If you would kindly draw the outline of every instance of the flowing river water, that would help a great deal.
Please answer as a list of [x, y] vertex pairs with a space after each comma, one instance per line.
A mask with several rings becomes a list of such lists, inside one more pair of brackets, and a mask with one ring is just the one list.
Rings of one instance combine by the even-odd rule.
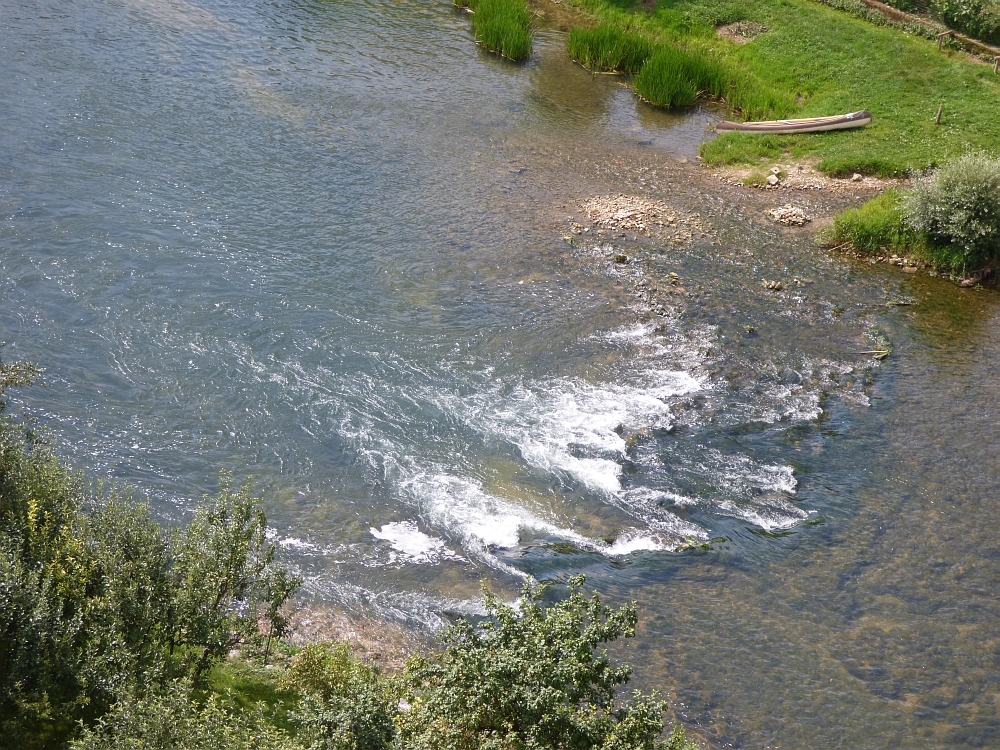
[[[509, 65], [475, 47], [466, 17], [443, 0], [38, 0], [3, 0], [0, 22], [0, 248], [4, 357], [41, 363], [47, 385], [26, 390], [13, 407], [40, 419], [74, 468], [138, 485], [165, 523], [183, 522], [200, 495], [216, 491], [220, 468], [253, 478], [265, 501], [273, 538], [305, 577], [304, 601], [428, 630], [478, 608], [481, 579], [513, 598], [524, 577], [557, 581], [580, 572], [612, 602], [638, 601], [641, 632], [622, 654], [636, 666], [636, 686], [665, 692], [679, 718], [713, 746], [749, 748], [1000, 747], [1000, 630], [997, 523], [1000, 303], [995, 293], [841, 258], [813, 245], [811, 231], [782, 229], [763, 217], [784, 195], [724, 186], [691, 162], [716, 113], [699, 109], [675, 117], [643, 107], [613, 77], [593, 77], [567, 60], [558, 19], [539, 32], [531, 62]], [[665, 225], [644, 233], [594, 225], [584, 207], [594, 197], [622, 194], [658, 203]], [[820, 217], [851, 201], [814, 190], [791, 198]]]

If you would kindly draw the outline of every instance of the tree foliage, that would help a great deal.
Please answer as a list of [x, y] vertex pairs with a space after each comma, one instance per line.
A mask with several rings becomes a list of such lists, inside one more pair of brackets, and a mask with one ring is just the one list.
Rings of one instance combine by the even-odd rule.
[[[77, 721], [91, 722], [128, 696], [143, 696], [183, 673], [199, 679], [207, 667], [235, 645], [258, 644], [265, 637], [260, 628], [279, 636], [287, 624], [279, 610], [299, 582], [275, 561], [274, 548], [266, 543], [264, 514], [246, 484], [234, 493], [227, 484], [216, 499], [204, 503], [189, 526], [175, 535], [164, 530], [130, 491], [88, 487], [80, 476], [68, 471], [30, 425], [0, 414], [0, 731], [5, 741], [26, 749], [58, 746], [76, 730]], [[30, 382], [37, 371], [29, 367], [0, 365], [0, 410], [5, 403], [3, 390]]]
[[288, 672], [288, 684], [304, 694], [300, 719], [313, 736], [312, 750], [388, 750], [396, 739], [396, 721], [401, 693], [398, 681], [382, 677], [378, 668], [353, 658], [347, 644], [312, 644], [304, 648], [291, 662]]
[[492, 592], [485, 590], [486, 619], [477, 625], [463, 619], [444, 633], [446, 648], [439, 654], [413, 661], [408, 670], [412, 693], [411, 709], [399, 716], [401, 745], [418, 750], [519, 750], [561, 749], [653, 750], [662, 731], [664, 704], [654, 696], [633, 695], [632, 701], [619, 701], [619, 689], [630, 680], [631, 667], [613, 664], [603, 644], [634, 636], [636, 620], [634, 604], [615, 610], [603, 604], [596, 593], [589, 600], [582, 593], [583, 576], [570, 580], [568, 597], [549, 606], [542, 601], [546, 586], [524, 586], [519, 610], [500, 601]]
[[197, 509], [194, 519], [180, 534], [176, 542], [171, 574], [175, 627], [172, 644], [188, 647], [188, 661], [193, 677], [198, 681], [213, 660], [224, 656], [235, 647], [249, 644], [260, 645], [262, 637], [260, 622], [267, 622], [267, 636], [281, 637], [287, 624], [279, 609], [301, 581], [275, 562], [275, 547], [266, 543], [266, 519], [258, 501], [251, 496], [248, 482], [235, 491], [227, 479], [218, 497]]
[[220, 695], [209, 696], [203, 703], [190, 693], [189, 684], [179, 682], [172, 685], [170, 690], [140, 698], [130, 697], [121, 701], [93, 727], [84, 731], [82, 736], [71, 745], [72, 750], [246, 750], [292, 750], [300, 746], [270, 723], [261, 709], [240, 713], [229, 712]]

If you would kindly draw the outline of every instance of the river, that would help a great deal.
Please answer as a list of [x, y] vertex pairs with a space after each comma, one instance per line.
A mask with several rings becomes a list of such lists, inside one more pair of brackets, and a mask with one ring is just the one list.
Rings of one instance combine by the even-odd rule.
[[[38, 418], [75, 469], [139, 486], [164, 523], [183, 523], [200, 496], [217, 490], [220, 469], [252, 477], [265, 502], [273, 539], [305, 578], [303, 600], [430, 631], [458, 615], [478, 612], [480, 580], [513, 597], [526, 577], [558, 581], [580, 572], [612, 602], [638, 601], [641, 632], [623, 655], [637, 666], [635, 684], [665, 693], [688, 728], [719, 748], [951, 748], [1000, 746], [997, 498], [1000, 307], [996, 294], [831, 254], [813, 243], [811, 230], [782, 229], [764, 218], [774, 194], [724, 186], [693, 161], [717, 114], [705, 108], [670, 116], [639, 104], [613, 76], [592, 76], [567, 60], [558, 19], [538, 32], [534, 57], [520, 67], [476, 48], [466, 16], [442, 0], [236, 1], [216, 0], [5, 0], [0, 21], [0, 263], [0, 328], [6, 359], [29, 359], [45, 367], [45, 385], [21, 393], [11, 407]], [[650, 234], [594, 225], [586, 202], [620, 194], [642, 198], [678, 222]], [[786, 198], [824, 217], [852, 199], [811, 191]]]

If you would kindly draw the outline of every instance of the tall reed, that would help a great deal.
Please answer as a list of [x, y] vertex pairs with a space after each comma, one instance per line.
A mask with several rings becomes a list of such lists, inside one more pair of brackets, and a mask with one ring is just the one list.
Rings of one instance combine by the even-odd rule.
[[454, 0], [455, 5], [468, 8], [473, 11], [472, 26], [478, 42], [486, 49], [517, 62], [528, 58], [532, 49], [532, 16], [524, 0]]
[[575, 27], [571, 30], [568, 41], [568, 48], [571, 57], [592, 71], [607, 71], [633, 74], [638, 72], [654, 52], [654, 43], [642, 34], [625, 30], [610, 24], [603, 24], [591, 29]]

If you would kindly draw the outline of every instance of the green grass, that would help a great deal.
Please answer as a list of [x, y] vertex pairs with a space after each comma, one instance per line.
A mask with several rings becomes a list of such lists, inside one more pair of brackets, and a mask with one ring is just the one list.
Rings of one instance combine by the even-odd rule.
[[524, 0], [455, 0], [455, 4], [473, 10], [472, 25], [476, 38], [485, 49], [515, 61], [521, 61], [529, 58], [532, 48], [532, 16]]
[[708, 78], [718, 74], [706, 59], [692, 55], [678, 48], [662, 45], [642, 68], [634, 80], [634, 87], [637, 93], [652, 104], [663, 107], [689, 106], [695, 102], [700, 89], [698, 82], [700, 78]]
[[301, 697], [295, 690], [286, 689], [280, 685], [276, 677], [281, 671], [273, 671], [240, 659], [231, 658], [217, 664], [209, 673], [208, 684], [210, 692], [221, 694], [236, 712], [247, 712], [258, 706], [263, 706], [270, 723], [294, 736], [298, 730], [298, 725], [292, 718]]
[[592, 29], [577, 27], [571, 30], [568, 40], [569, 55], [591, 71], [607, 71], [633, 74], [638, 72], [654, 52], [654, 44], [648, 37], [640, 33], [624, 29], [612, 24], [602, 24]]
[[[709, 164], [739, 164], [791, 158], [816, 161], [820, 170], [831, 175], [867, 174], [890, 176], [933, 167], [972, 149], [1000, 152], [1000, 120], [997, 116], [1000, 79], [990, 67], [949, 49], [939, 53], [933, 41], [886, 26], [879, 26], [811, 0], [660, 0], [652, 8], [629, 0], [568, 0], [601, 23], [644, 35], [658, 45], [667, 44], [711, 58], [729, 76], [725, 92], [694, 83], [697, 91], [725, 98], [736, 118], [813, 117], [869, 109], [875, 121], [863, 130], [781, 136], [728, 133], [702, 145], [702, 158]], [[765, 25], [769, 30], [743, 46], [716, 37], [715, 26], [744, 19]], [[690, 87], [670, 81], [671, 68], [663, 65], [662, 102], [690, 101]], [[938, 105], [945, 104], [941, 125], [933, 124]]]
[[924, 254], [926, 244], [922, 237], [906, 225], [901, 203], [901, 195], [896, 190], [888, 190], [881, 195], [857, 208], [847, 210], [834, 217], [831, 241], [836, 244], [850, 243], [857, 252], [876, 255], [887, 250], [902, 254]]

